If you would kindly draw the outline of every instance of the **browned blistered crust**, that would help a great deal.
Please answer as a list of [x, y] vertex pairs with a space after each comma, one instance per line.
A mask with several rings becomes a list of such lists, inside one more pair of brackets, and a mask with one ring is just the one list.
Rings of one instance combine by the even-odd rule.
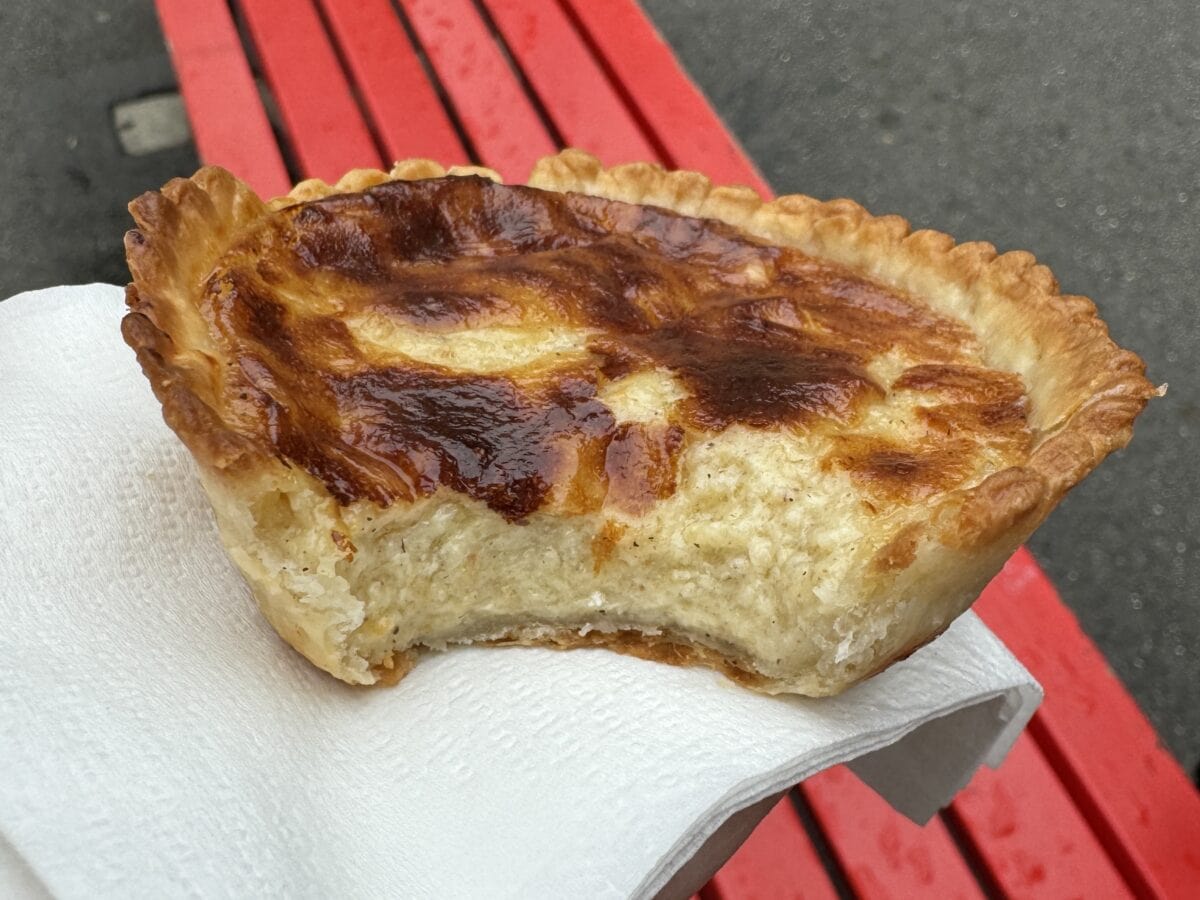
[[[189, 303], [228, 364], [219, 374], [225, 421], [238, 433], [269, 445], [263, 450], [318, 477], [339, 502], [410, 503], [444, 485], [482, 502], [512, 522], [541, 510], [581, 514], [606, 505], [640, 516], [674, 494], [679, 459], [698, 441], [733, 427], [836, 435], [822, 465], [843, 470], [875, 500], [923, 501], [969, 480], [985, 446], [992, 457], [1019, 456], [1030, 443], [1021, 378], [978, 365], [973, 332], [914, 297], [793, 249], [764, 243], [725, 223], [593, 196], [494, 184], [486, 179], [458, 177], [395, 182], [277, 210], [235, 240]], [[404, 331], [432, 338], [507, 327], [529, 334], [571, 334], [579, 349], [494, 373], [448, 369], [404, 355]], [[674, 378], [687, 395], [665, 408], [663, 423], [621, 421], [600, 395], [610, 386], [641, 376]], [[855, 430], [855, 423], [889, 391], [920, 404], [921, 440]], [[921, 360], [887, 389], [868, 370], [879, 355]]]
[[[720, 220], [755, 238], [833, 262], [918, 297], [937, 291], [980, 339], [993, 369], [1015, 373], [1029, 400], [1021, 425], [1029, 434], [1028, 454], [971, 488], [944, 490], [934, 483], [927, 527], [898, 534], [878, 555], [873, 566], [881, 572], [904, 570], [925, 534], [959, 553], [977, 553], [1018, 533], [1026, 535], [1085, 474], [1131, 438], [1132, 423], [1154, 391], [1137, 356], [1114, 345], [1090, 300], [1060, 293], [1053, 275], [1027, 252], [1000, 253], [983, 242], [959, 244], [938, 231], [915, 231], [899, 216], [872, 216], [848, 199], [822, 202], [797, 194], [765, 202], [747, 187], [716, 187], [696, 172], [668, 172], [650, 163], [604, 168], [588, 154], [569, 150], [537, 164], [530, 186], [661, 207], [689, 216]], [[227, 479], [250, 479], [279, 463], [271, 448], [253, 435], [255, 397], [223, 397], [222, 357], [192, 299], [202, 294], [212, 270], [226, 250], [275, 211], [336, 194], [354, 192], [393, 180], [435, 178], [447, 173], [435, 163], [419, 160], [400, 163], [389, 173], [357, 169], [331, 187], [315, 180], [299, 184], [288, 196], [264, 203], [227, 172], [211, 167], [138, 198], [130, 207], [138, 227], [125, 238], [132, 279], [123, 329], [163, 406], [165, 417], [204, 467]], [[754, 681], [744, 663], [709, 648], [634, 632], [578, 634], [568, 630], [520, 641], [558, 646], [602, 644], [628, 653], [687, 664], [701, 662]], [[894, 476], [893, 463], [907, 476], [911, 460], [850, 448], [830, 463], [849, 472], [864, 485]], [[959, 390], [953, 371], [931, 370], [909, 375], [912, 389]], [[1011, 396], [981, 428], [1005, 430]], [[458, 168], [449, 174], [476, 174], [499, 180], [490, 170]], [[598, 559], [608, 553], [616, 537], [599, 537]], [[1012, 386], [996, 385], [1002, 396]]]
[[[1023, 251], [998, 255], [992, 246], [981, 242], [955, 245], [949, 236], [930, 231], [914, 232], [897, 216], [873, 217], [848, 199], [822, 203], [797, 194], [765, 202], [746, 187], [713, 187], [697, 172], [667, 172], [651, 164], [631, 164], [606, 170], [585, 153], [566, 151], [539, 164], [530, 183], [551, 190], [576, 191], [718, 218], [765, 239], [818, 251], [838, 248], [843, 256], [895, 260], [904, 268], [921, 268], [930, 279], [968, 294], [975, 309], [1001, 321], [1000, 328], [1032, 342], [1052, 382], [1044, 392], [1047, 403], [1038, 403], [1034, 383], [1036, 442], [1024, 464], [998, 472], [972, 490], [954, 498], [954, 516], [938, 516], [943, 540], [964, 549], [1005, 531], [1022, 518], [1047, 509], [1109, 453], [1128, 443], [1134, 418], [1155, 390], [1145, 378], [1142, 360], [1112, 343], [1093, 305], [1087, 298], [1060, 294], [1051, 272]], [[185, 304], [162, 299], [197, 290], [214, 262], [235, 239], [273, 209], [333, 194], [362, 190], [390, 179], [438, 177], [445, 170], [430, 161], [399, 163], [390, 173], [357, 169], [332, 187], [311, 180], [298, 185], [289, 196], [264, 205], [246, 187], [221, 170], [210, 167], [139, 198], [130, 206], [139, 227], [127, 236], [126, 247], [134, 280], [128, 291], [130, 311], [122, 327], [154, 385], [169, 423], [203, 462], [225, 472], [247, 464], [263, 452], [228, 424], [213, 361], [204, 355], [209, 340], [203, 321], [191, 321]], [[494, 172], [459, 168], [455, 174]]]

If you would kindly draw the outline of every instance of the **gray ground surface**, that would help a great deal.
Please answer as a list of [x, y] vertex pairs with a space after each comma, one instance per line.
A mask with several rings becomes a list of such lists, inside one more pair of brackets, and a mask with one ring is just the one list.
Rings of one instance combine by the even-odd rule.
[[194, 171], [198, 163], [191, 145], [138, 158], [122, 154], [111, 120], [110, 107], [119, 101], [173, 87], [174, 78], [150, 0], [111, 0], [104, 2], [21, 0], [0, 1], [0, 298], [22, 290], [58, 284], [94, 281], [127, 282], [121, 246], [122, 235], [131, 224], [124, 204], [142, 191], [160, 186], [169, 178]]
[[[1145, 7], [1116, 0], [1053, 3], [749, 2], [647, 0], [647, 9], [777, 190], [853, 197], [877, 212], [900, 212], [919, 226], [937, 227], [963, 239], [988, 239], [1003, 249], [1031, 249], [1056, 271], [1066, 290], [1094, 297], [1119, 341], [1146, 357], [1153, 379], [1171, 382], [1171, 392], [1142, 417], [1134, 444], [1075, 491], [1032, 542], [1035, 552], [1175, 754], [1192, 770], [1200, 759], [1200, 480], [1194, 460], [1200, 425], [1197, 394], [1200, 306], [1196, 296], [1200, 203], [1200, 8], [1182, 0]], [[111, 104], [171, 87], [173, 80], [149, 0], [44, 2], [5, 0], [0, 8], [0, 296], [57, 283], [125, 280], [120, 247], [128, 198], [197, 166], [190, 146], [135, 158], [122, 155], [108, 115]]]

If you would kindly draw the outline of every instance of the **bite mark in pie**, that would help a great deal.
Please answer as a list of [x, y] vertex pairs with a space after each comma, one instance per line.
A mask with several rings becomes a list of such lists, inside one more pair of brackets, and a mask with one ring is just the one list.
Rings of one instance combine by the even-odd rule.
[[832, 694], [914, 650], [957, 617], [1069, 488], [1130, 436], [1133, 420], [1154, 392], [1137, 357], [1114, 346], [1089, 300], [1059, 294], [1053, 277], [1030, 256], [910, 230], [902, 218], [870, 216], [854, 203], [789, 196], [767, 203], [745, 188], [713, 188], [703, 176], [640, 163], [605, 170], [587, 154], [569, 150], [538, 164], [527, 185], [504, 185], [488, 170], [444, 170], [429, 161], [402, 162], [390, 173], [356, 170], [333, 187], [311, 181], [267, 204], [225, 171], [209, 167], [136, 200], [126, 249], [133, 278], [123, 330], [163, 404], [166, 420], [195, 455], [226, 546], [275, 629], [317, 665], [354, 684], [396, 679], [422, 650], [475, 642], [606, 647], [672, 663], [710, 665], [761, 691]]

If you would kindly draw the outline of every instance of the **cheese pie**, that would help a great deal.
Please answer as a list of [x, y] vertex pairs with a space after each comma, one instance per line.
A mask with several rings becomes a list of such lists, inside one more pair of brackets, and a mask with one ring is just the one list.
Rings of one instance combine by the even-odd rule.
[[571, 149], [539, 162], [526, 185], [503, 185], [493, 171], [408, 160], [387, 173], [357, 169], [332, 187], [312, 180], [267, 203], [227, 172], [211, 167], [134, 200], [126, 250], [133, 278], [123, 330], [162, 404], [166, 420], [194, 455], [225, 545], [275, 630], [312, 662], [349, 683], [397, 680], [424, 651], [468, 643], [603, 647], [671, 663], [708, 665], [749, 687], [773, 693], [833, 694], [911, 652], [947, 627], [1072, 486], [1130, 437], [1132, 421], [1155, 392], [1138, 357], [1115, 346], [1088, 299], [1060, 294], [1053, 275], [1029, 255], [916, 230], [896, 216], [873, 217], [854, 203], [788, 196], [767, 202], [745, 187], [713, 187], [704, 176], [641, 163], [608, 168]]

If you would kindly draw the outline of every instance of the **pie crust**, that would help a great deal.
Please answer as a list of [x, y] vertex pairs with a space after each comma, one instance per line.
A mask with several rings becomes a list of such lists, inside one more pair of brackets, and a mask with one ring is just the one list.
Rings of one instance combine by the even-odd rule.
[[1132, 422], [1155, 392], [1138, 357], [1114, 345], [1090, 300], [1060, 293], [1053, 275], [1030, 255], [916, 230], [898, 216], [872, 216], [854, 202], [792, 195], [765, 202], [747, 187], [713, 187], [704, 175], [640, 163], [604, 169], [591, 155], [569, 149], [538, 163], [526, 186], [503, 187], [496, 172], [410, 159], [385, 172], [356, 169], [332, 187], [314, 179], [265, 204], [231, 174], [211, 166], [134, 200], [126, 250], [132, 276], [123, 328], [174, 430], [195, 456], [226, 547], [276, 631], [315, 664], [350, 683], [392, 682], [410, 670], [421, 650], [470, 643], [606, 648], [675, 664], [708, 666], [766, 693], [832, 694], [902, 658], [946, 628], [1073, 485], [1131, 437]]

